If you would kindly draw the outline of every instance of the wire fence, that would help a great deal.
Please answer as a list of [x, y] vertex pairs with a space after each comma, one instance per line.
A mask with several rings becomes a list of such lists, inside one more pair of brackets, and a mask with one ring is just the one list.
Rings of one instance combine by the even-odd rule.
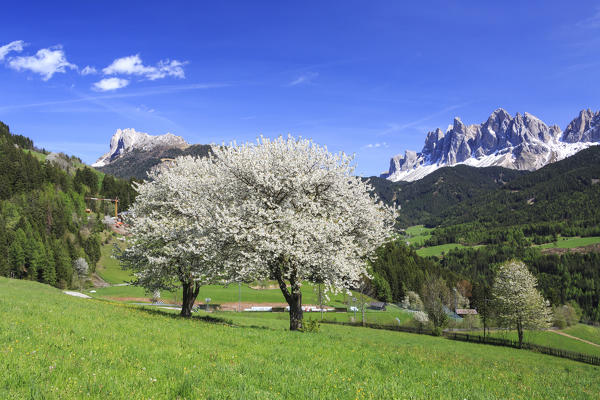
[[[600, 366], [600, 357], [582, 353], [548, 347], [527, 342], [523, 342], [520, 346], [518, 341], [508, 339], [462, 333], [444, 331], [442, 335], [447, 338], [453, 340], [491, 345], [524, 349], [539, 353], [581, 362], [593, 365]], [[328, 321], [322, 321], [322, 323], [351, 326], [364, 327], [375, 329], [379, 329], [419, 334], [435, 335], [433, 330], [422, 327], [415, 327], [369, 323]]]

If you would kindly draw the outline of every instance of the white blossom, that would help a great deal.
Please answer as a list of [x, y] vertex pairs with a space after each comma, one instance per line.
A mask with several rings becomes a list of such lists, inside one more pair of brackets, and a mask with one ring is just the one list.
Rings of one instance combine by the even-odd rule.
[[537, 280], [528, 270], [524, 263], [519, 261], [510, 261], [499, 267], [492, 291], [498, 320], [501, 326], [517, 329], [521, 343], [524, 329], [540, 329], [548, 327], [551, 320], [551, 312], [549, 306], [537, 289]]
[[230, 282], [277, 278], [285, 287], [290, 281], [289, 293], [298, 293], [302, 280], [323, 283], [332, 291], [355, 286], [366, 272], [366, 262], [380, 245], [391, 236], [396, 213], [369, 194], [373, 190], [368, 183], [353, 175], [353, 158], [342, 153], [334, 154], [309, 140], [282, 137], [272, 140], [261, 137], [256, 144], [213, 146], [211, 155], [204, 158], [183, 157], [150, 173], [150, 180], [138, 187], [139, 194], [133, 209], [132, 246], [127, 251], [131, 265], [137, 269], [138, 282], [149, 288], [168, 288], [173, 277], [183, 273], [204, 281], [224, 280]]

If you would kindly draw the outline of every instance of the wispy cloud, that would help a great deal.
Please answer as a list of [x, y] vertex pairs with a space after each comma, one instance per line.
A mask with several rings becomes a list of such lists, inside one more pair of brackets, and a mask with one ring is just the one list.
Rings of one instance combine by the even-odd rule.
[[436, 112], [423, 117], [403, 124], [393, 123], [388, 124], [387, 128], [377, 134], [377, 136], [383, 136], [392, 133], [398, 132], [412, 127], [417, 126], [429, 120], [438, 116], [446, 114], [448, 112], [465, 106], [467, 103], [450, 106]]
[[390, 146], [385, 142], [378, 142], [374, 143], [370, 143], [362, 147], [368, 149], [383, 148], [387, 148]]
[[232, 86], [228, 83], [196, 83], [198, 84], [176, 85], [165, 85], [147, 89], [134, 91], [126, 93], [117, 93], [92, 96], [80, 96], [75, 98], [42, 102], [24, 104], [0, 106], [0, 111], [6, 111], [30, 108], [51, 106], [87, 102], [115, 99], [142, 97], [194, 90], [204, 90], [221, 88]]
[[295, 86], [303, 84], [307, 84], [310, 83], [320, 75], [316, 72], [307, 72], [301, 75], [300, 75], [296, 78], [290, 82], [289, 81], [288, 86]]
[[577, 27], [585, 29], [596, 29], [600, 28], [600, 7], [598, 7], [593, 15], [578, 22], [576, 24]]
[[156, 111], [154, 108], [151, 108], [143, 104], [142, 104], [134, 109], [138, 112], [153, 113]]
[[185, 75], [183, 67], [188, 62], [183, 62], [176, 60], [171, 60], [167, 59], [159, 61], [156, 66], [148, 66], [143, 64], [142, 60], [138, 54], [130, 56], [116, 59], [108, 66], [101, 71], [106, 75], [116, 75], [120, 74], [125, 75], [134, 75], [143, 77], [149, 80], [161, 79], [169, 76], [184, 79]]
[[94, 90], [103, 92], [106, 91], [113, 91], [125, 87], [129, 84], [129, 80], [113, 77], [111, 78], [106, 78], [94, 83], [93, 88]]
[[67, 69], [77, 70], [77, 66], [67, 61], [64, 51], [62, 49], [61, 45], [38, 50], [34, 56], [25, 56], [13, 57], [8, 60], [8, 66], [16, 71], [28, 70], [41, 75], [42, 76], [42, 80], [47, 81], [56, 73], [65, 73]]
[[93, 67], [88, 65], [81, 70], [80, 74], [85, 76], [88, 75], [97, 74], [97, 72], [96, 68]]
[[24, 41], [20, 40], [18, 40], [10, 43], [6, 45], [0, 47], [0, 61], [4, 60], [5, 57], [8, 53], [13, 52], [20, 52], [22, 51], [24, 46], [26, 45]]

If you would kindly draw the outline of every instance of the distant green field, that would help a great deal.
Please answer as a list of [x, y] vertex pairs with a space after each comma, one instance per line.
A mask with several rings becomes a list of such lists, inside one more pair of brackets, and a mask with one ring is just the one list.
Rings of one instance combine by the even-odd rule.
[[[550, 331], [526, 331], [524, 334], [524, 341], [544, 346], [576, 352], [598, 356], [600, 356], [600, 348], [571, 338], [566, 337]], [[518, 340], [518, 336], [516, 331], [492, 331], [490, 336], [514, 340]], [[481, 332], [475, 332], [475, 334], [481, 334]], [[564, 331], [567, 333], [572, 334], [568, 332]]]
[[[198, 299], [199, 302], [204, 302], [204, 298], [211, 298], [211, 303], [215, 304], [232, 303], [239, 301], [239, 288], [237, 284], [233, 284], [228, 286], [214, 285], [207, 285], [200, 288]], [[285, 300], [279, 288], [273, 289], [253, 289], [246, 284], [242, 284], [241, 291], [241, 302], [264, 303], [285, 303]], [[108, 298], [148, 298], [148, 295], [143, 288], [131, 286], [113, 286], [102, 288], [93, 288], [97, 292], [89, 294], [95, 297]], [[306, 283], [302, 286], [303, 300], [303, 304], [318, 304], [318, 292], [314, 285]], [[329, 293], [329, 301], [324, 302], [326, 305], [342, 307], [352, 297], [343, 293], [333, 294]], [[174, 292], [165, 292], [161, 293], [162, 298], [167, 301], [181, 301], [181, 291]], [[365, 301], [373, 301], [370, 297], [365, 296]], [[360, 294], [354, 292], [354, 297], [359, 298]]]
[[[365, 323], [388, 325], [398, 325], [398, 319], [401, 325], [408, 325], [413, 319], [411, 314], [398, 308], [389, 308], [385, 311], [365, 310]], [[356, 318], [354, 312], [337, 313], [331, 312], [327, 312], [323, 313], [323, 320], [327, 321], [346, 322], [362, 322], [362, 315], [359, 309], [356, 313]], [[242, 313], [247, 318], [253, 318], [257, 320], [266, 319], [272, 319], [284, 321], [287, 324], [289, 324], [289, 313], [255, 312]], [[321, 312], [309, 312], [304, 314], [304, 318], [321, 321]], [[218, 313], [211, 313], [211, 315], [218, 315], [227, 318], [231, 318], [231, 312], [220, 312]]]
[[572, 361], [521, 350], [452, 341], [439, 337], [323, 324], [319, 333], [288, 332], [288, 320], [241, 313], [227, 313], [228, 323], [212, 323], [197, 317], [188, 320], [160, 311], [97, 300], [71, 297], [54, 288], [34, 282], [0, 279], [0, 399], [149, 399], [393, 399], [509, 399], [596, 399], [600, 390], [600, 368]]
[[556, 243], [547, 243], [539, 246], [539, 248], [572, 248], [585, 246], [593, 244], [600, 243], [600, 236], [596, 236], [594, 237], [560, 237]]
[[440, 256], [445, 253], [453, 249], [460, 248], [466, 248], [462, 244], [454, 243], [445, 244], [436, 246], [426, 247], [421, 248], [416, 251], [418, 255], [422, 257], [435, 256]]
[[600, 327], [596, 327], [582, 324], [578, 324], [576, 325], [562, 330], [562, 331], [573, 336], [589, 341], [596, 344], [600, 345]]
[[419, 246], [423, 245], [425, 241], [429, 239], [431, 235], [432, 228], [427, 228], [422, 225], [418, 225], [414, 226], [406, 228], [406, 233], [409, 237], [408, 238], [408, 242], [415, 245]]
[[123, 246], [122, 242], [113, 239], [107, 244], [103, 244], [101, 248], [101, 257], [96, 266], [96, 273], [105, 281], [112, 284], [117, 284], [126, 282], [132, 279], [132, 275], [130, 271], [123, 270], [120, 266], [119, 261], [113, 257], [114, 245], [116, 242], [121, 247]]

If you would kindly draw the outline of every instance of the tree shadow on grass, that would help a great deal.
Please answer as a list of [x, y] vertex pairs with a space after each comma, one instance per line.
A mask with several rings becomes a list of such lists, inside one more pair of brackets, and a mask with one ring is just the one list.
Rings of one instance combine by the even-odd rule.
[[270, 327], [258, 325], [242, 325], [234, 323], [232, 320], [224, 318], [207, 315], [194, 315], [190, 318], [181, 317], [179, 314], [166, 312], [162, 310], [147, 308], [149, 307], [130, 306], [133, 308], [141, 312], [155, 316], [166, 317], [176, 320], [186, 320], [195, 321], [227, 326], [235, 328], [245, 328], [267, 330], [278, 330]]

